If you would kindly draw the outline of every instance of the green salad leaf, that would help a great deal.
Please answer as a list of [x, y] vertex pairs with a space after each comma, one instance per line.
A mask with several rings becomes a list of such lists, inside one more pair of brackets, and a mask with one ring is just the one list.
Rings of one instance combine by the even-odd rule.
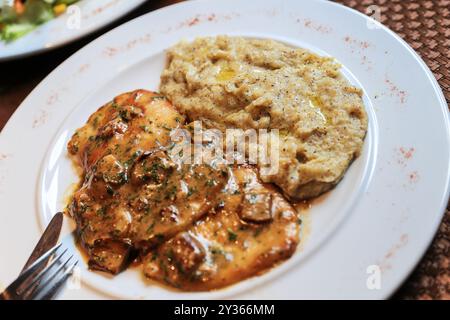
[[55, 0], [56, 4], [63, 4], [70, 5], [80, 0], [56, 0], [56, 2]]
[[9, 42], [21, 37], [34, 29], [39, 25], [44, 23], [54, 18], [55, 17], [54, 6], [61, 4], [71, 5], [79, 0], [28, 0], [24, 2], [24, 12], [20, 15], [15, 12], [13, 5], [13, 1], [0, 1], [0, 39]]
[[0, 22], [1, 24], [5, 24], [14, 22], [17, 18], [17, 15], [15, 11], [12, 6], [6, 5], [0, 7]]
[[8, 24], [3, 27], [1, 31], [1, 37], [4, 41], [9, 42], [10, 42], [19, 38], [36, 28], [36, 24], [26, 23], [20, 23], [14, 24]]
[[25, 2], [25, 10], [24, 14], [20, 18], [20, 20], [25, 23], [29, 23], [38, 25], [48, 21], [54, 18], [53, 7], [52, 5], [41, 0], [29, 0]]

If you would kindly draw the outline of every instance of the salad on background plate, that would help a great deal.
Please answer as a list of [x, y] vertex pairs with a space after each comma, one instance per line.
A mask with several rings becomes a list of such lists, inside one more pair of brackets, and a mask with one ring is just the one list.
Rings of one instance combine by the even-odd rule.
[[68, 6], [79, 1], [80, 0], [0, 0], [0, 39], [5, 42], [11, 42], [23, 36], [33, 30], [40, 25], [66, 12]]

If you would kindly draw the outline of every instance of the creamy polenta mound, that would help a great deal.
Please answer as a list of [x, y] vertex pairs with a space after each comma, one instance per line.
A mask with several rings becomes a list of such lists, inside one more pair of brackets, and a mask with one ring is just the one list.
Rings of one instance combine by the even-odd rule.
[[352, 161], [360, 155], [367, 129], [368, 122], [362, 99], [362, 91], [349, 83], [339, 71], [340, 65], [332, 58], [319, 56], [304, 49], [291, 47], [275, 41], [222, 36], [197, 39], [193, 42], [182, 42], [169, 49], [166, 69], [162, 73], [160, 91], [182, 112], [191, 120], [205, 120], [210, 126], [222, 129], [229, 128], [280, 129], [280, 147], [279, 170], [276, 174], [261, 175], [262, 181], [277, 184], [291, 200], [308, 199], [319, 195], [334, 187], [341, 179]]

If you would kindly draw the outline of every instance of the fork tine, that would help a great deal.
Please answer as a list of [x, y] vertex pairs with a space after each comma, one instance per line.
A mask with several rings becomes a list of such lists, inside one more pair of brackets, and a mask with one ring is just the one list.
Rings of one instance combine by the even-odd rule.
[[55, 278], [55, 280], [50, 283], [46, 283], [46, 286], [41, 290], [39, 299], [42, 300], [49, 300], [53, 298], [59, 291], [70, 276], [72, 274], [73, 270], [78, 263], [78, 259], [75, 262], [71, 264], [59, 278]]
[[38, 259], [27, 269], [22, 273], [20, 275], [16, 280], [9, 285], [5, 291], [12, 291], [15, 293], [18, 288], [34, 273], [39, 269], [38, 268], [45, 264], [50, 256], [62, 245], [60, 244], [59, 244], [48, 251]]
[[66, 249], [52, 260], [50, 264], [47, 265], [45, 269], [38, 273], [38, 275], [31, 281], [27, 284], [25, 288], [21, 289], [18, 293], [25, 296], [26, 297], [28, 292], [31, 289], [41, 280], [43, 276], [47, 274], [52, 267], [58, 262], [60, 262], [60, 260], [65, 253], [66, 253], [68, 249], [66, 247]]
[[42, 293], [42, 292], [51, 282], [57, 275], [61, 273], [62, 270], [65, 270], [65, 267], [68, 263], [73, 257], [73, 255], [71, 255], [71, 256], [58, 266], [58, 268], [49, 275], [47, 279], [36, 286], [29, 296], [26, 298], [31, 299], [37, 298], [35, 297], [39, 295]]

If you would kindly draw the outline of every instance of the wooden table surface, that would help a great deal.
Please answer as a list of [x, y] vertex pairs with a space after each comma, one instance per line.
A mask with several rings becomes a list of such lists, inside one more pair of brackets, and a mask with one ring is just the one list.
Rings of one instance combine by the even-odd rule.
[[[37, 84], [47, 76], [51, 71], [75, 52], [100, 35], [117, 26], [131, 19], [151, 11], [183, 0], [153, 0], [147, 2], [126, 16], [106, 27], [74, 43], [41, 55], [5, 63], [0, 63], [0, 129], [2, 129], [15, 110]], [[419, 265], [415, 271], [394, 296], [394, 298], [403, 299], [431, 298], [438, 299], [450, 299], [450, 273], [448, 264], [449, 232], [447, 225], [443, 223], [441, 229], [445, 236], [444, 242], [437, 243], [438, 239], [434, 241], [424, 259]], [[445, 257], [446, 271], [433, 272], [436, 268], [428, 267], [439, 262], [435, 261], [443, 254], [447, 256]], [[363, 0], [363, 5], [374, 3], [381, 5], [385, 4], [386, 0], [375, 0], [371, 1]], [[362, 2], [350, 0], [342, 0], [345, 4], [356, 7]], [[417, 0], [408, 2], [428, 3], [441, 2], [450, 2], [446, 0], [442, 1], [438, 0], [432, 1]], [[430, 289], [430, 282], [439, 284], [438, 290]], [[445, 219], [449, 219], [448, 211]], [[446, 34], [450, 33], [447, 27]], [[439, 249], [439, 254], [434, 253]], [[449, 66], [447, 63], [447, 73]], [[447, 228], [443, 232], [442, 228]], [[395, 0], [391, 2], [400, 2]]]

